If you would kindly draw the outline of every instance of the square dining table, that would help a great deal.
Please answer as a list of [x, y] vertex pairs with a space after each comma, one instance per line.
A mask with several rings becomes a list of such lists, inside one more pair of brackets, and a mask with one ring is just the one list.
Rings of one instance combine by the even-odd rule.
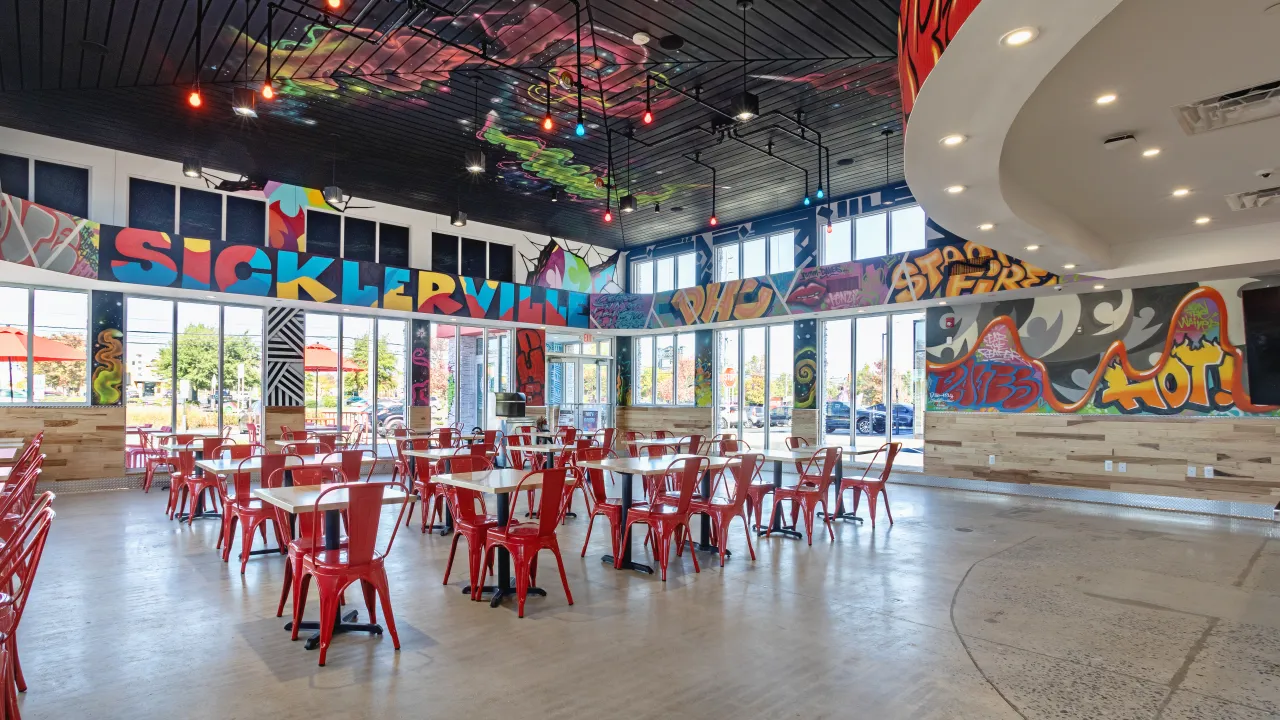
[[[469, 473], [448, 473], [433, 475], [433, 482], [476, 491], [497, 496], [497, 515], [499, 527], [504, 527], [510, 522], [511, 510], [511, 494], [515, 492], [524, 478], [529, 477], [524, 483], [524, 489], [536, 489], [542, 486], [542, 477], [540, 473], [514, 469], [494, 469], [485, 471]], [[499, 546], [497, 554], [497, 584], [493, 586], [484, 586], [481, 591], [492, 595], [490, 603], [492, 608], [498, 607], [504, 598], [517, 596], [511, 577], [511, 565], [509, 551]], [[528, 594], [546, 596], [545, 590], [537, 587], [528, 587]], [[463, 589], [464, 594], [471, 594], [471, 586]]]
[[[341, 512], [349, 503], [346, 490], [339, 490], [329, 493], [320, 502], [320, 495], [326, 490], [336, 486], [329, 483], [320, 485], [292, 486], [269, 488], [257, 488], [253, 492], [256, 497], [291, 514], [299, 516], [316, 512], [324, 512], [324, 546], [326, 550], [339, 550], [342, 532]], [[358, 623], [358, 609], [340, 614], [335, 619], [334, 634], [350, 632], [368, 632], [381, 635], [384, 629], [377, 623]], [[413, 498], [402, 491], [392, 488], [385, 488], [382, 499], [383, 505], [413, 502]], [[320, 641], [319, 622], [302, 620], [299, 624], [299, 630], [312, 630], [316, 632], [307, 639], [305, 646], [308, 650], [318, 647]], [[291, 621], [285, 625], [285, 630], [292, 631], [293, 625]]]
[[[761, 455], [765, 461], [774, 462], [772, 478], [774, 488], [782, 488], [783, 463], [799, 463], [802, 468], [821, 447], [814, 446], [797, 449], [773, 449], [749, 452]], [[775, 534], [796, 539], [803, 539], [804, 535], [795, 528], [783, 525], [781, 512], [771, 512], [771, 519], [769, 527], [763, 528], [759, 526], [754, 527], [758, 535]], [[841, 447], [834, 470], [835, 479], [833, 483], [838, 489], [840, 480], [843, 476], [844, 458], [875, 453], [875, 450], [860, 451], [855, 448], [845, 448]], [[862, 518], [843, 512], [842, 500], [837, 496], [836, 511], [832, 516], [839, 519], [862, 521]]]
[[[711, 472], [722, 469], [732, 461], [732, 457], [703, 456], [678, 454], [654, 458], [607, 458], [597, 461], [580, 460], [576, 463], [579, 467], [609, 471], [621, 476], [622, 495], [619, 528], [625, 528], [627, 515], [633, 503], [633, 481], [635, 475], [652, 475], [664, 473], [673, 461], [692, 458], [707, 457], [709, 465], [701, 480], [701, 492], [703, 497], [711, 497], [710, 478]], [[623, 546], [621, 559], [609, 554], [602, 557], [602, 562], [612, 564], [619, 569], [629, 569], [650, 574], [654, 573], [653, 567], [632, 561], [632, 536], [628, 534], [628, 539]], [[710, 540], [710, 520], [704, 514], [699, 543], [695, 543], [695, 549], [710, 552], [718, 552], [718, 548]]]
[[[447, 472], [449, 464], [447, 460], [460, 455], [469, 455], [470, 453], [460, 448], [431, 448], [426, 450], [404, 450], [403, 454], [410, 459], [411, 467], [411, 472], [416, 479], [418, 470], [417, 459], [423, 459], [438, 462], [444, 461]], [[441, 536], [446, 536], [453, 531], [453, 520], [451, 512], [446, 503], [443, 525], [434, 525], [427, 528], [431, 532], [439, 531]], [[485, 455], [492, 460], [497, 455], [497, 451], [486, 451]], [[423, 498], [425, 504], [429, 499]], [[424, 509], [428, 506], [424, 504]]]

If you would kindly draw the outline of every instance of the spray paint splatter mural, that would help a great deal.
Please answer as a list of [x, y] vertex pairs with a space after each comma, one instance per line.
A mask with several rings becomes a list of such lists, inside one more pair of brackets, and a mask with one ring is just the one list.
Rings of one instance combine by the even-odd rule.
[[1190, 284], [994, 302], [928, 310], [927, 331], [929, 410], [1097, 414], [1228, 415], [1280, 414], [1277, 408], [1253, 404], [1245, 386], [1243, 349], [1229, 338], [1243, 338], [1242, 313], [1236, 290], [1248, 280], [1199, 285]]
[[[522, 255], [527, 273], [527, 284], [541, 287], [592, 293], [622, 293], [619, 275], [619, 268], [622, 252], [616, 251], [606, 256], [600, 248], [587, 245], [575, 253], [567, 241], [549, 238], [534, 258]], [[536, 248], [538, 243], [526, 237]]]

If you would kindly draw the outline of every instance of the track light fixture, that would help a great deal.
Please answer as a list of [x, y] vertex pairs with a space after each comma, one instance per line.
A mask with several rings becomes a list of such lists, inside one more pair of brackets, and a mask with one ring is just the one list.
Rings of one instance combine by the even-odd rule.
[[[890, 148], [890, 138], [893, 133], [892, 129], [886, 128], [881, 133], [885, 140], [885, 185], [886, 189], [889, 184]], [[885, 196], [885, 193], [882, 192], [882, 204], [887, 205], [893, 204], [893, 200]]]
[[619, 208], [622, 213], [633, 213], [637, 208], [637, 203], [635, 197], [629, 194], [624, 196], [620, 199]]
[[187, 160], [182, 163], [182, 169], [184, 176], [191, 178], [198, 178], [202, 176], [202, 166], [200, 162], [196, 160]]
[[251, 88], [245, 87], [237, 87], [232, 89], [232, 107], [234, 114], [240, 117], [257, 118], [256, 105], [256, 95]]
[[331, 185], [323, 188], [322, 195], [325, 201], [329, 204], [335, 206], [342, 203], [344, 195], [343, 191], [339, 186]]
[[654, 211], [655, 213], [659, 213], [661, 212], [660, 203], [656, 202], [655, 201], [654, 207]]
[[647, 76], [646, 81], [645, 110], [642, 119], [645, 124], [651, 124], [653, 120], [653, 117], [651, 109], [651, 96], [652, 78]]
[[485, 152], [479, 144], [479, 137], [480, 129], [478, 105], [478, 95], [480, 80], [478, 76], [474, 79], [473, 108], [473, 121], [472, 128], [477, 134], [477, 147], [464, 151], [464, 169], [473, 174], [483, 173], [486, 168]]
[[452, 226], [459, 227], [464, 227], [467, 223], [467, 214], [459, 209], [454, 211], [451, 215], [450, 221]]
[[464, 166], [467, 171], [476, 174], [485, 172], [485, 155], [484, 150], [472, 149], [464, 151]]
[[551, 194], [550, 201], [554, 203], [559, 201], [560, 193], [559, 188], [553, 188]]

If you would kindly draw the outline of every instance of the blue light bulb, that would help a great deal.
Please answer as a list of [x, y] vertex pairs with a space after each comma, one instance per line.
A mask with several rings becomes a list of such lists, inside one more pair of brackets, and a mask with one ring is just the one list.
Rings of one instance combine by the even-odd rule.
[[576, 135], [580, 137], [585, 136], [586, 132], [586, 129], [583, 123], [579, 122], [576, 126], [575, 131]]
[[823, 189], [819, 188], [816, 193], [816, 197], [819, 199], [823, 198], [825, 194]]
[[809, 206], [811, 203], [810, 197], [806, 196], [805, 195], [803, 202], [804, 206]]

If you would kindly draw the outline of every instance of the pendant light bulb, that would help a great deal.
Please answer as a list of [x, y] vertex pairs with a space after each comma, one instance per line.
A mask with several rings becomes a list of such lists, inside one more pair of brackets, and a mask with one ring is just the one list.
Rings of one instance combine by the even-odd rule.
[[653, 120], [653, 116], [650, 110], [647, 107], [642, 119], [645, 124], [651, 124]]
[[644, 124], [651, 124], [653, 120], [653, 116], [651, 108], [651, 93], [652, 77], [646, 79], [645, 110], [642, 119]]
[[832, 222], [831, 223], [830, 219], [826, 225], [826, 230], [827, 234], [832, 234], [834, 230]]
[[611, 211], [607, 210], [603, 217], [605, 223], [612, 223], [613, 217]]
[[713, 214], [709, 219], [710, 226], [714, 227], [718, 225], [718, 218]]
[[275, 96], [275, 92], [270, 79], [263, 84], [261, 91], [262, 97], [266, 100], [272, 100]]
[[542, 122], [542, 126], [543, 130], [548, 131], [553, 130], [554, 124], [553, 120], [550, 114], [544, 116]]
[[329, 9], [333, 10], [337, 10], [341, 9], [342, 4], [342, 0], [326, 0], [326, 3]]
[[811, 199], [806, 195], [803, 200], [803, 205], [807, 207], [811, 205]]
[[190, 107], [195, 108], [201, 107], [203, 102], [199, 88], [194, 88], [189, 91], [187, 98], [187, 101]]
[[823, 188], [819, 187], [816, 192], [816, 197], [819, 199], [823, 199], [825, 195]]
[[585, 126], [580, 120], [576, 126], [575, 130], [575, 134], [579, 137], [585, 136], [586, 132]]

